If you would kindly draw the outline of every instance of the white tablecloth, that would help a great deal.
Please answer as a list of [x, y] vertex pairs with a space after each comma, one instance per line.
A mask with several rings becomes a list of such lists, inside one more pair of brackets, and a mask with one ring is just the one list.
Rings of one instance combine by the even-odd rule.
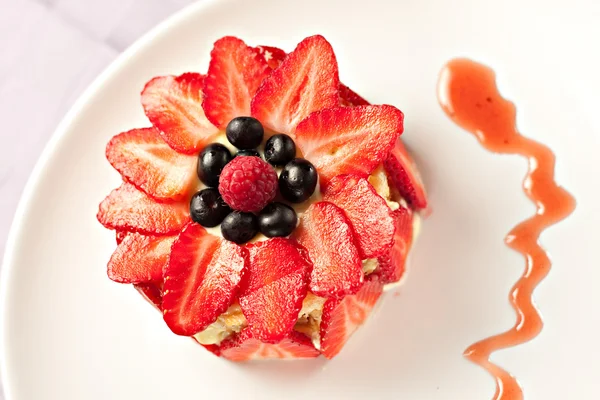
[[[122, 51], [140, 36], [157, 23], [194, 0], [0, 0], [0, 256], [4, 253], [5, 244], [12, 218], [25, 183], [39, 155], [58, 123], [80, 94], [103, 69]], [[0, 381], [0, 400], [4, 398]]]

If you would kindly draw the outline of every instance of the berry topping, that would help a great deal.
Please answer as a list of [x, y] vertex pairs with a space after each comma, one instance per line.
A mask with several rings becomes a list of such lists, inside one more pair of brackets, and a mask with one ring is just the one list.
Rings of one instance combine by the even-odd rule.
[[337, 355], [343, 347], [346, 342], [361, 324], [362, 325], [373, 309], [383, 290], [383, 284], [374, 279], [365, 282], [359, 292], [355, 295], [350, 295], [345, 297], [341, 300], [331, 299], [326, 302], [323, 310], [322, 319], [320, 327], [321, 343], [321, 351], [326, 358], [330, 359]]
[[159, 131], [153, 128], [143, 128], [128, 131], [115, 136], [109, 142], [106, 149], [106, 157], [113, 166], [126, 180], [153, 197], [161, 199], [181, 199], [187, 194], [195, 178], [193, 173], [195, 157], [178, 153], [169, 147], [161, 137]]
[[197, 174], [200, 180], [208, 186], [213, 187], [217, 187], [219, 183], [219, 177], [225, 165], [232, 160], [232, 156], [229, 150], [223, 145], [219, 143], [214, 143], [205, 147], [200, 154], [197, 166]]
[[216, 188], [208, 188], [196, 193], [192, 198], [190, 202], [190, 213], [192, 220], [205, 227], [214, 227], [220, 224], [223, 220], [231, 211], [231, 210], [223, 200]]
[[184, 203], [158, 203], [129, 183], [123, 183], [120, 187], [114, 190], [100, 205], [97, 217], [100, 223], [109, 229], [113, 229], [129, 231], [152, 235], [153, 234], [164, 235], [178, 232], [189, 220], [189, 207]]
[[123, 283], [135, 283], [161, 280], [163, 276], [163, 269], [167, 263], [171, 249], [171, 247], [177, 236], [146, 236], [136, 233], [129, 233], [119, 245], [113, 254], [108, 264], [108, 275], [111, 280]]
[[293, 203], [300, 203], [308, 199], [315, 191], [318, 180], [318, 175], [316, 169], [309, 161], [300, 158], [296, 158], [285, 165], [279, 177], [279, 189], [282, 196], [287, 200]]
[[162, 311], [162, 292], [161, 288], [162, 286], [162, 282], [144, 282], [132, 285], [138, 290], [138, 292], [142, 294], [144, 298], [148, 301], [160, 311]]
[[234, 337], [221, 343], [221, 355], [226, 358], [232, 361], [248, 361], [256, 359], [287, 359], [310, 358], [318, 357], [319, 351], [315, 349], [312, 343], [308, 337], [300, 333], [292, 331], [289, 336], [278, 343], [274, 344], [264, 343], [259, 340], [254, 338], [250, 329], [246, 328]]
[[247, 212], [258, 212], [274, 199], [277, 193], [277, 175], [275, 171], [268, 163], [257, 157], [237, 157], [225, 166], [221, 174], [219, 186], [219, 191], [225, 201], [232, 209]]
[[264, 136], [264, 129], [261, 123], [256, 119], [252, 117], [243, 116], [241, 117], [236, 117], [230, 121], [226, 128], [226, 135], [229, 142], [239, 149], [254, 149], [260, 145]]
[[309, 289], [315, 295], [325, 297], [340, 297], [347, 294], [353, 294], [357, 292], [363, 283], [363, 275], [362, 264], [357, 247], [354, 242], [354, 236], [348, 220], [342, 211], [332, 203], [324, 202], [319, 202], [311, 205], [302, 216], [294, 236], [302, 246], [306, 248], [313, 263], [313, 268], [310, 280]]
[[312, 266], [306, 253], [295, 241], [283, 238], [274, 238], [247, 246], [250, 258], [245, 282], [240, 288], [239, 302], [254, 337], [259, 340], [269, 343], [277, 343], [286, 337], [296, 323], [303, 300], [307, 293], [308, 279]]
[[374, 258], [384, 255], [392, 246], [395, 224], [391, 211], [383, 198], [379, 196], [375, 190], [367, 180], [353, 175], [342, 175], [334, 178], [323, 193], [323, 200], [331, 202], [343, 210], [350, 222], [356, 237], [356, 243], [362, 259]]
[[293, 134], [298, 123], [314, 111], [339, 105], [338, 87], [339, 83], [337, 62], [331, 45], [320, 35], [305, 38], [263, 82], [252, 101], [252, 115], [261, 121], [265, 127], [272, 131]]
[[292, 138], [284, 134], [275, 134], [268, 139], [266, 143], [264, 152], [266, 161], [275, 166], [283, 166], [295, 158], [296, 152], [296, 147]]
[[394, 186], [402, 196], [410, 205], [416, 209], [420, 209], [427, 208], [427, 198], [423, 183], [414, 162], [400, 139], [398, 139], [393, 149], [384, 163], [385, 168]]
[[297, 215], [293, 208], [285, 204], [276, 202], [268, 205], [262, 210], [258, 217], [259, 231], [268, 237], [284, 237], [290, 235], [295, 228], [297, 223]]
[[235, 157], [244, 156], [248, 156], [261, 157], [260, 153], [256, 150], [252, 149], [248, 149], [244, 150], [241, 150], [237, 152], [234, 156], [235, 159]]
[[236, 211], [234, 211], [225, 217], [221, 224], [221, 232], [224, 238], [235, 243], [242, 244], [251, 240], [258, 232], [258, 223], [257, 218], [254, 214]]
[[285, 51], [279, 48], [270, 46], [265, 46], [261, 45], [256, 47], [257, 52], [262, 56], [269, 66], [270, 68], [274, 69], [278, 67], [286, 56]]
[[164, 320], [175, 334], [189, 336], [201, 331], [216, 320], [233, 302], [237, 293], [247, 259], [246, 251], [242, 247], [209, 234], [198, 224], [190, 223], [182, 232], [173, 245], [171, 256], [164, 272], [165, 277], [163, 301]]
[[248, 46], [240, 39], [233, 37], [224, 37], [215, 42], [204, 86], [205, 97], [202, 105], [208, 119], [219, 128], [223, 129], [235, 117], [246, 115], [250, 115], [250, 107], [251, 101], [260, 85], [271, 71], [264, 58], [254, 49]]
[[219, 130], [206, 117], [202, 108], [204, 79], [203, 75], [196, 73], [186, 73], [178, 77], [170, 76], [156, 77], [147, 83], [142, 93], [141, 99], [146, 115], [168, 145], [177, 151], [182, 153], [193, 154], [199, 151], [218, 136]]
[[365, 178], [386, 158], [403, 129], [403, 114], [395, 107], [384, 105], [377, 106], [341, 107], [329, 109], [314, 113], [298, 125], [296, 132], [296, 144], [302, 150], [304, 157], [313, 163], [319, 171], [321, 186], [325, 186], [334, 176], [342, 174], [354, 174]]
[[378, 267], [376, 272], [384, 283], [399, 281], [403, 274], [405, 269], [405, 265], [412, 240], [413, 227], [412, 225], [413, 217], [412, 213], [409, 209], [401, 207], [392, 213], [395, 223], [395, 230], [393, 244], [388, 253], [378, 258]]

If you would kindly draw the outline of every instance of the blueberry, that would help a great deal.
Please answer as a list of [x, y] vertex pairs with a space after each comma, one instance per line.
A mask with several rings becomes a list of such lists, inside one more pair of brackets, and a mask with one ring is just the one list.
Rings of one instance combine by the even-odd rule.
[[234, 211], [225, 217], [221, 224], [221, 233], [225, 239], [240, 244], [245, 243], [252, 239], [258, 232], [258, 223], [257, 218], [254, 214], [237, 211]]
[[251, 149], [247, 149], [245, 150], [241, 150], [237, 152], [234, 156], [234, 158], [240, 156], [250, 156], [261, 157], [259, 152], [257, 150]]
[[282, 166], [294, 159], [296, 152], [296, 147], [294, 142], [288, 135], [282, 134], [276, 134], [268, 139], [265, 145], [265, 160], [271, 164], [277, 166]]
[[197, 173], [200, 180], [208, 186], [213, 187], [217, 187], [219, 182], [219, 176], [224, 167], [232, 158], [230, 151], [223, 145], [216, 142], [205, 147], [200, 154], [197, 169]]
[[239, 149], [253, 149], [259, 146], [263, 139], [264, 133], [264, 129], [261, 123], [256, 119], [252, 117], [236, 117], [230, 121], [226, 128], [226, 135], [229, 142]]
[[293, 203], [299, 203], [308, 199], [314, 192], [317, 184], [318, 178], [317, 172], [314, 166], [307, 160], [300, 158], [296, 158], [285, 165], [279, 177], [279, 188], [280, 192], [285, 199]]
[[221, 223], [224, 218], [231, 212], [231, 210], [221, 197], [217, 189], [209, 188], [198, 192], [193, 196], [190, 202], [190, 212], [192, 220], [205, 227], [214, 227]]
[[266, 206], [260, 213], [258, 217], [258, 224], [261, 233], [268, 237], [284, 237], [290, 235], [296, 226], [297, 222], [297, 215], [293, 208], [285, 204], [274, 202]]

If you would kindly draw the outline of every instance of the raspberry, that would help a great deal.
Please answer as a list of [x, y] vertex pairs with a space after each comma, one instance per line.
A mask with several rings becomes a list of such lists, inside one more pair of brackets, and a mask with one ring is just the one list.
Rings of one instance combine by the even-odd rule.
[[224, 167], [220, 176], [219, 182], [219, 191], [223, 199], [232, 209], [245, 212], [259, 212], [270, 202], [275, 198], [277, 192], [278, 182], [278, 178], [276, 172], [268, 163], [257, 157], [248, 156], [250, 157], [236, 157]]

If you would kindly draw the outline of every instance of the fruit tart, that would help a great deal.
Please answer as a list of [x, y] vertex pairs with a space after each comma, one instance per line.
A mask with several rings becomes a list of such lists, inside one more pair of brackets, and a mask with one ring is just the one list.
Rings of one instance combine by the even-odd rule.
[[177, 76], [160, 76], [148, 81], [141, 94], [141, 104], [152, 126], [119, 133], [108, 142], [105, 156], [122, 177], [124, 182], [101, 202], [97, 218], [105, 227], [115, 231], [118, 245], [108, 263], [108, 277], [116, 282], [132, 284], [162, 312], [165, 323], [177, 335], [190, 336], [214, 354], [235, 361], [272, 358], [313, 358], [321, 354], [330, 359], [338, 354], [350, 336], [365, 320], [387, 286], [401, 280], [419, 212], [427, 207], [427, 199], [416, 167], [400, 138], [403, 128], [403, 113], [391, 105], [372, 105], [339, 81], [336, 57], [330, 44], [320, 35], [305, 38], [291, 53], [269, 46], [251, 47], [236, 37], [224, 37], [215, 42], [206, 74], [190, 72]]

